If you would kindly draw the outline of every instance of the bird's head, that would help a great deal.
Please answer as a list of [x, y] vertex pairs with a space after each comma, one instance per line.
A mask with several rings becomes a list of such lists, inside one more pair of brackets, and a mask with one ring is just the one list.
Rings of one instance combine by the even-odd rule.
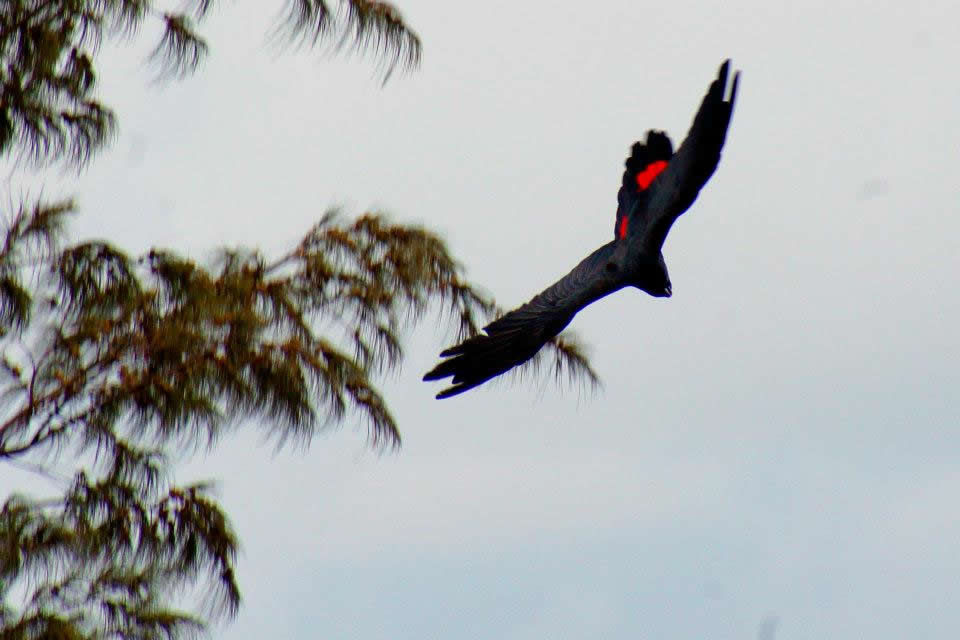
[[647, 267], [640, 270], [640, 276], [639, 281], [634, 285], [654, 297], [668, 297], [672, 296], [672, 286], [666, 265], [661, 253], [655, 262], [649, 263]]

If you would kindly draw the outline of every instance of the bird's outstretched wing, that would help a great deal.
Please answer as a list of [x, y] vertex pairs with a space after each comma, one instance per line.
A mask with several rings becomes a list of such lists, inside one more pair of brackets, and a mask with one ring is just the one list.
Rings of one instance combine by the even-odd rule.
[[[638, 205], [637, 217], [643, 219], [644, 237], [643, 242], [650, 252], [659, 252], [674, 221], [692, 205], [701, 189], [716, 169], [725, 140], [737, 92], [739, 72], [735, 73], [726, 99], [730, 61], [726, 60], [720, 67], [717, 77], [711, 84], [694, 119], [686, 138], [669, 160], [643, 192]], [[649, 139], [657, 133], [652, 131], [648, 137], [647, 147], [651, 144]]]
[[611, 242], [594, 251], [563, 278], [520, 307], [506, 314], [485, 327], [483, 332], [439, 354], [445, 359], [423, 377], [424, 381], [437, 380], [453, 376], [452, 385], [437, 395], [438, 399], [450, 397], [471, 389], [529, 360], [552, 338], [565, 328], [577, 312], [590, 303], [624, 286], [618, 275], [607, 270], [606, 266], [616, 243]]

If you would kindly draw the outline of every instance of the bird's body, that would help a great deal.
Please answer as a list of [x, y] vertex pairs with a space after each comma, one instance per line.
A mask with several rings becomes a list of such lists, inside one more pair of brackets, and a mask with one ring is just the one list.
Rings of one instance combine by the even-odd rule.
[[645, 142], [634, 143], [619, 193], [613, 240], [591, 253], [568, 274], [523, 305], [486, 326], [484, 331], [441, 353], [445, 359], [423, 377], [425, 381], [453, 377], [453, 386], [439, 393], [436, 398], [444, 398], [464, 392], [532, 358], [544, 344], [562, 331], [579, 311], [596, 300], [628, 286], [636, 287], [655, 297], [670, 297], [672, 287], [661, 249], [672, 224], [692, 203], [717, 166], [735, 101], [739, 74], [734, 74], [729, 97], [725, 99], [729, 67], [726, 60], [708, 91], [684, 142], [674, 154], [669, 138], [662, 132], [649, 130]]

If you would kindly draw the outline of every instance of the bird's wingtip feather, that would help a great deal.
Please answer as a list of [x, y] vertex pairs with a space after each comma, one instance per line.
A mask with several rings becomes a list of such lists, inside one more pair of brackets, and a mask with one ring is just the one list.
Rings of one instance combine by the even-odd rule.
[[436, 400], [441, 400], [455, 396], [473, 388], [475, 385], [454, 385], [442, 391], [435, 396]]
[[444, 361], [423, 375], [423, 381], [433, 381], [442, 379], [447, 377], [451, 374], [443, 369], [445, 362]]
[[728, 57], [721, 65], [718, 71], [718, 78], [721, 84], [725, 84], [725, 81], [728, 74], [731, 61]]

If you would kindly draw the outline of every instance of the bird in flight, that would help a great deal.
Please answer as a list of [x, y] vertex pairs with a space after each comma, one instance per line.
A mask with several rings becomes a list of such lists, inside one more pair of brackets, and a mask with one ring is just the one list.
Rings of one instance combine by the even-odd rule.
[[551, 339], [562, 331], [579, 311], [600, 298], [628, 286], [636, 287], [655, 297], [671, 297], [671, 283], [661, 249], [673, 222], [689, 208], [718, 165], [736, 97], [739, 73], [734, 73], [728, 92], [729, 61], [725, 60], [706, 94], [685, 139], [675, 153], [668, 136], [662, 131], [649, 130], [645, 140], [633, 144], [619, 192], [613, 240], [591, 253], [567, 275], [523, 305], [487, 325], [482, 332], [440, 353], [442, 361], [424, 376], [425, 382], [452, 377], [452, 385], [435, 396], [440, 399], [463, 393], [529, 360]]

